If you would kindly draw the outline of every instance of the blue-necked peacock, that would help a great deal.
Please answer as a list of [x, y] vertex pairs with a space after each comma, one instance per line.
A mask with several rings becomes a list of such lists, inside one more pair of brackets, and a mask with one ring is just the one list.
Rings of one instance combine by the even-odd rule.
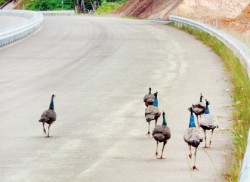
[[190, 114], [189, 127], [185, 132], [184, 137], [184, 141], [188, 144], [189, 148], [189, 157], [191, 160], [192, 156], [191, 147], [193, 147], [195, 148], [194, 157], [194, 164], [192, 169], [195, 170], [195, 169], [198, 170], [195, 164], [196, 162], [197, 149], [199, 145], [203, 140], [203, 138], [202, 133], [200, 129], [196, 127], [195, 121], [193, 113], [193, 111], [192, 107], [189, 108]]
[[51, 125], [55, 120], [56, 122], [56, 114], [54, 110], [54, 99], [55, 95], [53, 94], [51, 98], [51, 103], [50, 101], [49, 109], [44, 111], [42, 114], [40, 120], [38, 121], [43, 123], [43, 130], [46, 135], [46, 131], [44, 125], [46, 122], [48, 125], [48, 132], [47, 137], [49, 137], [49, 130]]
[[[205, 137], [205, 148], [207, 148], [211, 146], [212, 138], [213, 133], [215, 128], [218, 128], [218, 121], [216, 116], [212, 114], [210, 114], [209, 107], [208, 107], [210, 103], [207, 99], [206, 101], [206, 107], [205, 112], [202, 118], [201, 119], [200, 123], [200, 127], [203, 129]], [[206, 139], [206, 130], [211, 130], [211, 135], [210, 139], [209, 146], [207, 146]]]
[[163, 159], [163, 154], [164, 148], [167, 142], [171, 137], [171, 133], [170, 129], [167, 125], [167, 122], [165, 118], [165, 112], [163, 112], [163, 120], [162, 125], [157, 125], [154, 129], [152, 135], [156, 141], [157, 145], [156, 146], [156, 158], [158, 158], [158, 143], [161, 142], [159, 143], [163, 142], [162, 152], [161, 153], [161, 157], [158, 159]]
[[155, 120], [155, 126], [157, 125], [157, 121], [161, 114], [161, 113], [158, 107], [154, 106], [153, 105], [154, 99], [149, 99], [147, 100], [148, 106], [145, 110], [145, 114], [146, 120], [148, 123], [148, 134], [147, 132], [148, 136], [150, 133], [150, 122], [153, 120]]

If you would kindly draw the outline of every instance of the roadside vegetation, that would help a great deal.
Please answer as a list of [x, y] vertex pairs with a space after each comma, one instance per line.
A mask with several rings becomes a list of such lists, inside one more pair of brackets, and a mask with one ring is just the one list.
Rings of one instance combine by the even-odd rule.
[[224, 62], [225, 66], [227, 69], [231, 78], [231, 81], [234, 85], [233, 89], [229, 92], [233, 100], [234, 111], [233, 114], [233, 124], [231, 129], [233, 136], [233, 141], [234, 145], [231, 149], [231, 156], [227, 158], [229, 161], [229, 165], [227, 170], [224, 175], [225, 179], [228, 181], [232, 181], [234, 182], [239, 180], [240, 171], [246, 148], [247, 142], [250, 117], [250, 82], [247, 74], [247, 70], [242, 66], [239, 60], [233, 53], [230, 49], [229, 49], [221, 42], [214, 37], [204, 32], [187, 27], [183, 27], [179, 28], [195, 36], [199, 40], [203, 42], [207, 46], [211, 47], [214, 52], [219, 55]]
[[0, 0], [0, 6], [1, 6], [6, 2], [10, 0]]
[[[41, 11], [54, 10], [77, 10], [78, 13], [82, 12], [83, 13], [89, 13], [93, 14], [94, 13], [98, 15], [108, 14], [113, 12], [124, 3], [128, 0], [21, 0], [21, 4], [20, 2], [19, 8], [27, 10]], [[6, 0], [0, 0], [0, 2], [1, 2]]]
[[100, 7], [98, 7], [95, 13], [95, 14], [100, 15], [104, 15], [112, 13], [123, 4], [119, 3], [120, 2], [110, 2], [104, 1]]
[[20, 4], [22, 9], [29, 10], [39, 11], [54, 10], [73, 10], [75, 6], [74, 4], [74, 0], [21, 0]]

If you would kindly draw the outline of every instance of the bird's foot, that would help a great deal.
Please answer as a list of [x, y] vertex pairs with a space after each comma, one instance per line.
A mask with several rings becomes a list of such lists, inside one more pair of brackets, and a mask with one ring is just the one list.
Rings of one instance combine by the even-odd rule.
[[161, 156], [162, 157], [160, 157], [156, 159], [165, 159], [165, 158]]
[[199, 169], [195, 166], [194, 165], [192, 169], [194, 170], [192, 171], [197, 170]]
[[155, 153], [156, 158], [158, 158], [158, 152]]
[[206, 144], [204, 147], [205, 148], [209, 148]]
[[189, 154], [189, 158], [191, 159], [192, 158], [192, 154]]
[[150, 131], [148, 131], [146, 135], [146, 136], [150, 136]]

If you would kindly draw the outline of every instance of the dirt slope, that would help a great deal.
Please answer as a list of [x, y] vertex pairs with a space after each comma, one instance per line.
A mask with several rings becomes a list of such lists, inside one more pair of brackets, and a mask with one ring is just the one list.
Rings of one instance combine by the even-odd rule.
[[248, 35], [249, 38], [250, 36], [250, 2], [247, 7], [243, 10], [241, 14], [235, 18], [223, 18], [220, 20], [223, 25], [223, 26], [227, 27], [226, 26], [231, 28], [235, 31], [243, 33]]
[[216, 26], [219, 28], [224, 30], [237, 37], [250, 46], [250, 0], [129, 0], [126, 4], [117, 11], [118, 14], [125, 16], [132, 16], [140, 18], [144, 18], [153, 19], [158, 18], [163, 19], [167, 19], [170, 14], [174, 14], [185, 17], [195, 19], [202, 22]]
[[175, 11], [177, 15], [186, 17], [198, 20], [211, 25], [216, 26], [221, 29], [233, 35], [245, 43], [250, 46], [250, 0], [184, 0], [180, 5]]
[[180, 5], [176, 10], [176, 13], [180, 15], [185, 16], [192, 17], [190, 16], [197, 17], [201, 17], [205, 16], [214, 17], [228, 17], [232, 18], [239, 15], [241, 12], [247, 5], [250, 1], [248, 0], [183, 0], [183, 1]]
[[155, 18], [159, 18], [163, 19], [168, 17], [169, 13], [179, 5], [183, 0], [131, 0], [127, 3], [116, 12], [119, 14], [120, 14], [124, 16], [131, 16], [141, 18], [150, 18], [148, 19]]

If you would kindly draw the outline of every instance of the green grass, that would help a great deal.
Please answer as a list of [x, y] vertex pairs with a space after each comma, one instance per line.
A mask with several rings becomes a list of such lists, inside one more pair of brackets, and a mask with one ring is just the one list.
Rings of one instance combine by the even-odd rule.
[[247, 74], [247, 70], [242, 66], [239, 60], [229, 48], [228, 48], [221, 42], [214, 37], [204, 32], [194, 29], [187, 27], [179, 28], [195, 36], [199, 40], [203, 42], [206, 45], [212, 48], [213, 51], [220, 56], [224, 63], [224, 64], [228, 71], [233, 85], [234, 86], [231, 92], [231, 96], [233, 100], [234, 112], [232, 113], [233, 117], [233, 124], [231, 129], [233, 136], [233, 142], [234, 146], [231, 149], [231, 156], [228, 157], [229, 161], [229, 165], [224, 175], [225, 179], [229, 181], [235, 182], [239, 180], [239, 178], [242, 162], [244, 155], [246, 147], [247, 141], [250, 117], [250, 82]]

